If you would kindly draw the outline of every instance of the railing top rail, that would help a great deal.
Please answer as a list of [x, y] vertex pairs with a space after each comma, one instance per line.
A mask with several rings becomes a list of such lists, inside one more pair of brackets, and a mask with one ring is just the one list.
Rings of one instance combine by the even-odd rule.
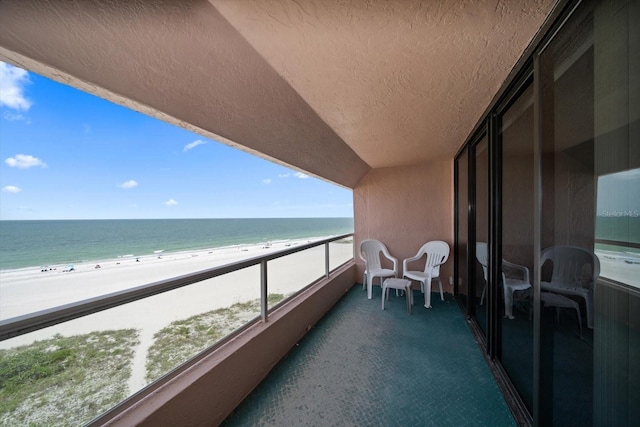
[[634, 242], [615, 240], [606, 239], [602, 239], [596, 238], [595, 243], [612, 245], [617, 246], [628, 247], [638, 249], [640, 249], [640, 243]]
[[270, 253], [172, 278], [151, 283], [108, 294], [7, 319], [0, 321], [0, 341], [1, 341], [51, 326], [146, 298], [249, 267], [309, 249], [353, 236], [353, 232], [299, 245], [279, 251]]

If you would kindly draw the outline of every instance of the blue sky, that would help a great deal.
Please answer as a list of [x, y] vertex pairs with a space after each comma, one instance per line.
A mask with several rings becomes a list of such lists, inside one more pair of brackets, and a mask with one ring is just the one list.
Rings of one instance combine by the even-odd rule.
[[0, 62], [0, 220], [30, 219], [199, 218], [304, 217], [353, 217], [351, 191], [265, 160], [45, 78]]

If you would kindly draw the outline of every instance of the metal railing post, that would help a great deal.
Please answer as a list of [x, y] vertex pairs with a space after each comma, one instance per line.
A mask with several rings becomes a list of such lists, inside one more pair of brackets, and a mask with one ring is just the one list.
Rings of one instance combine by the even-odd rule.
[[267, 260], [262, 260], [260, 264], [261, 289], [261, 317], [263, 322], [267, 321], [268, 302], [267, 281]]
[[325, 277], [328, 279], [330, 275], [330, 264], [329, 259], [330, 261], [329, 254], [329, 242], [325, 243]]

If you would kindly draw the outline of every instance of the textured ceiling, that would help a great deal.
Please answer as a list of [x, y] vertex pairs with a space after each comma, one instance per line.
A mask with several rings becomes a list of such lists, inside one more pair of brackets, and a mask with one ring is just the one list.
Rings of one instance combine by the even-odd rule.
[[215, 0], [68, 0], [4, 0], [0, 2], [0, 59], [272, 160], [297, 168], [352, 189], [369, 169], [421, 163], [453, 157], [552, 8], [552, 0], [398, 1], [276, 0], [271, 1]]
[[248, 1], [210, 0], [222, 14], [358, 155], [374, 168], [418, 163], [445, 157], [452, 157], [465, 139], [550, 11], [554, 2], [549, 0], [385, 1], [293, 0]]

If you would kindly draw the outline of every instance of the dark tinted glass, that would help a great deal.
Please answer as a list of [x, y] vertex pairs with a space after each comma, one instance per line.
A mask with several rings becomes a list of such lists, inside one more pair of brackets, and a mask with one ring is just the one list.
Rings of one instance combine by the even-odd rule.
[[[474, 179], [475, 193], [475, 239], [476, 243], [488, 243], [489, 187], [489, 166], [488, 143], [486, 135], [475, 146], [475, 175]], [[488, 303], [487, 299], [488, 293], [486, 289], [485, 270], [476, 253], [474, 285], [474, 299], [476, 319], [480, 327], [486, 335], [487, 331], [487, 309]]]
[[534, 151], [533, 130], [534, 126], [533, 88], [531, 84], [513, 103], [501, 117], [500, 138], [502, 146], [502, 244], [503, 259], [502, 270], [504, 275], [500, 285], [500, 291], [503, 296], [500, 315], [502, 319], [502, 363], [529, 410], [532, 411], [533, 399], [533, 324], [531, 316], [532, 306], [532, 291], [531, 284], [534, 261]]
[[639, 361], [640, 357], [640, 310], [638, 280], [640, 276], [640, 239], [638, 235], [640, 216], [640, 182], [639, 85], [640, 39], [637, 24], [640, 20], [638, 2], [611, 1], [581, 6], [541, 55], [542, 180], [541, 279], [542, 300], [541, 357], [543, 422], [559, 425], [640, 425]]
[[458, 233], [457, 236], [457, 249], [456, 258], [458, 277], [458, 297], [461, 301], [464, 307], [466, 307], [468, 295], [467, 262], [468, 240], [468, 177], [468, 154], [466, 150], [458, 157], [456, 162], [457, 166], [457, 180], [458, 186], [456, 194], [458, 199], [457, 226]]

